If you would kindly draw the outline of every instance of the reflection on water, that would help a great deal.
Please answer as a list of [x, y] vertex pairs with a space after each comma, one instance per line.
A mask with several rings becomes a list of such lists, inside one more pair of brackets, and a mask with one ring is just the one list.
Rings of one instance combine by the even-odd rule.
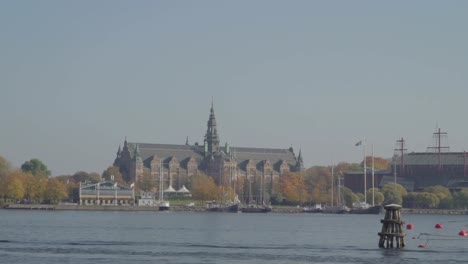
[[[468, 245], [468, 240], [462, 239], [439, 241], [432, 241], [430, 247], [424, 249], [418, 248], [419, 239], [411, 239], [422, 232], [431, 232], [452, 237], [450, 233], [458, 232], [457, 228], [466, 224], [461, 216], [432, 216], [412, 215], [412, 221], [415, 225], [415, 230], [407, 230], [407, 247], [402, 250], [378, 249], [378, 233], [381, 228], [380, 220], [384, 215], [336, 215], [314, 214], [243, 214], [163, 212], [91, 212], [69, 211], [22, 211], [0, 210], [0, 218], [3, 222], [0, 226], [0, 260], [4, 263], [111, 263], [115, 264], [135, 262], [140, 263], [255, 263], [263, 262], [276, 263], [398, 263], [460, 263], [465, 262]], [[433, 230], [433, 223], [447, 221], [445, 230]]]

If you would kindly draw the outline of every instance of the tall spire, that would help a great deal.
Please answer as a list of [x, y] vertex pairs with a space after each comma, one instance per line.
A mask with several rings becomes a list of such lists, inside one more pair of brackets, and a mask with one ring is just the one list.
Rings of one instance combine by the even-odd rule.
[[303, 170], [304, 169], [304, 165], [302, 155], [301, 150], [300, 148], [299, 153], [297, 159], [296, 166], [296, 170], [299, 171]]
[[137, 143], [134, 151], [134, 155], [133, 159], [136, 161], [142, 161], [140, 154], [140, 151], [139, 146]]
[[187, 135], [185, 145], [189, 145], [189, 142], [188, 137]]
[[207, 123], [207, 131], [205, 137], [205, 142], [207, 143], [208, 149], [208, 153], [205, 153], [205, 154], [217, 152], [219, 145], [219, 137], [217, 133], [216, 121], [214, 111], [214, 104], [212, 100], [212, 106], [211, 106], [209, 119]]

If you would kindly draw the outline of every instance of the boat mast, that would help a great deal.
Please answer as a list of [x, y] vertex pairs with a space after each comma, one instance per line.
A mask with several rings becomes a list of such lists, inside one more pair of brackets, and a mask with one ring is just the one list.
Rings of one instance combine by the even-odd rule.
[[372, 175], [372, 206], [375, 206], [375, 201], [374, 203], [375, 197], [374, 199], [375, 193], [374, 178], [375, 174], [374, 176], [374, 146], [372, 143], [372, 173], [371, 171]]
[[160, 171], [159, 175], [160, 177], [159, 181], [160, 179], [159, 190], [159, 200], [160, 202], [163, 201], [163, 162], [161, 158], [160, 165]]
[[331, 206], [333, 206], [334, 198], [334, 166], [332, 162], [331, 171]]

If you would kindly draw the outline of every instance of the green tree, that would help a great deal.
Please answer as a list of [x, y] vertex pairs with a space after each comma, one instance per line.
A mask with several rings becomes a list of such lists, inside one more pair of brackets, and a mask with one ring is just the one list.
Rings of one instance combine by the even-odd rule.
[[393, 183], [386, 183], [382, 188], [382, 192], [385, 198], [384, 200], [384, 204], [393, 204], [391, 203], [402, 205], [403, 201], [403, 197], [407, 195], [408, 194], [406, 190], [402, 185]]
[[437, 186], [433, 186], [425, 188], [425, 192], [427, 192], [435, 195], [441, 200], [447, 198], [451, 198], [452, 196], [449, 189], [440, 185], [435, 185]]
[[21, 169], [25, 172], [30, 172], [35, 176], [44, 175], [48, 177], [51, 173], [48, 169], [46, 165], [41, 161], [37, 159], [32, 159], [22, 164]]
[[71, 178], [73, 181], [78, 183], [81, 182], [87, 181], [95, 183], [96, 183], [102, 180], [99, 174], [95, 173], [88, 173], [83, 171], [79, 171], [74, 174], [73, 174]]
[[113, 175], [114, 181], [115, 181], [121, 184], [127, 184], [127, 182], [123, 179], [122, 175], [119, 170], [119, 167], [113, 166], [111, 166], [104, 170], [102, 174], [102, 179], [108, 181], [110, 181]]
[[351, 208], [353, 204], [359, 201], [359, 196], [356, 194], [352, 192], [352, 190], [346, 187], [343, 187], [342, 189], [343, 197], [345, 205]]
[[384, 200], [384, 196], [381, 191], [377, 188], [369, 188], [367, 192], [367, 198], [370, 204], [372, 202], [372, 198], [373, 192], [372, 192], [374, 189], [374, 204], [376, 205], [380, 205], [382, 204]]
[[453, 200], [455, 208], [461, 209], [465, 209], [468, 208], [468, 188], [462, 188], [461, 190], [454, 193], [453, 196]]

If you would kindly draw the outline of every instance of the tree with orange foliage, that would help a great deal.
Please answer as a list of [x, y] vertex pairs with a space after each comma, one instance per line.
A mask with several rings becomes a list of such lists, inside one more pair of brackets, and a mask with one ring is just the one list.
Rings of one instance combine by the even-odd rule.
[[[374, 157], [374, 169], [377, 170], [388, 170], [389, 168], [389, 162], [387, 159], [380, 157]], [[366, 165], [369, 169], [372, 165], [372, 156], [366, 156]], [[361, 162], [361, 171], [364, 164], [364, 162]]]
[[206, 175], [202, 173], [198, 173], [191, 176], [189, 187], [192, 193], [192, 197], [197, 200], [205, 201], [212, 200], [218, 200], [220, 197], [220, 189], [216, 185], [213, 178]]
[[290, 202], [294, 202], [302, 204], [307, 198], [306, 187], [304, 183], [304, 178], [302, 174], [298, 173], [293, 173], [289, 172], [281, 176], [279, 184], [280, 186], [280, 191], [286, 200]]

